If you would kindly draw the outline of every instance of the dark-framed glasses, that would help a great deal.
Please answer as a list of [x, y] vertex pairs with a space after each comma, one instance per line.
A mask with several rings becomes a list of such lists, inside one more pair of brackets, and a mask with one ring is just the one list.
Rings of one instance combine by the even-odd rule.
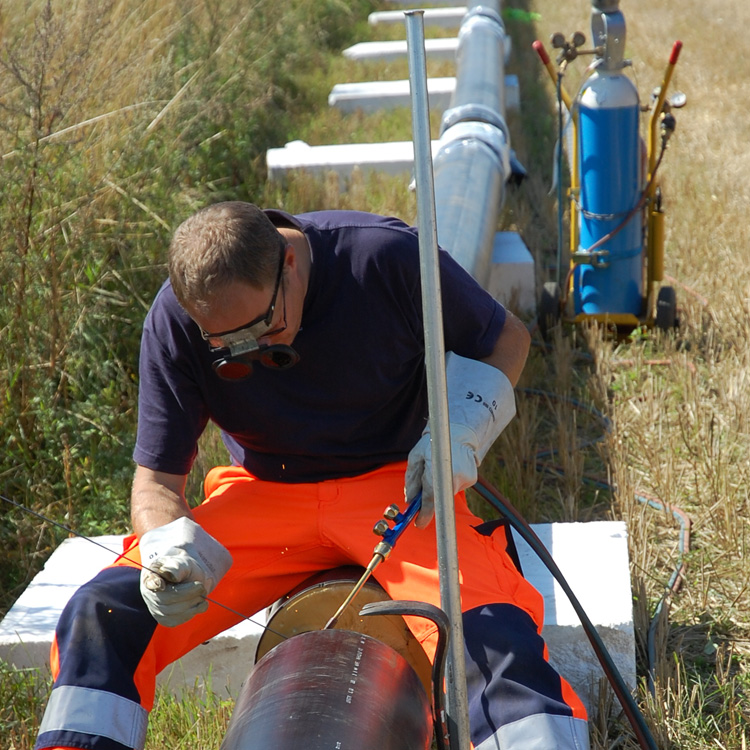
[[271, 331], [271, 325], [275, 313], [278, 296], [283, 274], [283, 268], [286, 255], [286, 245], [281, 250], [278, 270], [270, 304], [266, 312], [258, 316], [249, 322], [231, 330], [215, 333], [211, 333], [201, 329], [201, 337], [208, 342], [211, 350], [230, 349], [244, 345], [251, 340], [256, 342], [263, 336], [273, 335], [282, 332], [286, 327], [286, 315], [284, 310], [284, 326]]
[[[210, 333], [201, 329], [201, 337], [209, 343], [211, 351], [229, 351], [212, 363], [213, 368], [219, 377], [228, 381], [242, 381], [253, 375], [253, 363], [258, 361], [267, 368], [280, 370], [292, 367], [299, 361], [299, 355], [291, 346], [284, 344], [261, 345], [258, 341], [263, 336], [269, 337], [282, 332], [287, 328], [285, 289], [283, 283], [283, 267], [286, 254], [286, 245], [281, 251], [280, 263], [270, 305], [266, 313], [237, 328], [219, 333]], [[280, 287], [282, 296], [282, 324], [272, 330], [271, 326], [275, 312]]]

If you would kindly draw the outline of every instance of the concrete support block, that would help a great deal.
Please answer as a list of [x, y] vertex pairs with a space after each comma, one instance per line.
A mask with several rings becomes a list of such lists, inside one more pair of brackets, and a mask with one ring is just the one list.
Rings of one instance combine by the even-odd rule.
[[[629, 686], [635, 687], [635, 650], [626, 527], [622, 522], [536, 524], [533, 528], [549, 550], [598, 631]], [[95, 538], [104, 548], [79, 538], [64, 540], [0, 624], [0, 659], [19, 668], [49, 669], [49, 650], [57, 621], [64, 606], [77, 587], [94, 576], [100, 568], [112, 562], [121, 548], [121, 537], [108, 536]], [[561, 588], [531, 550], [515, 535], [524, 574], [543, 595], [546, 609], [544, 635], [549, 646], [550, 660], [590, 706], [596, 695], [595, 688], [603, 674], [571, 606]], [[205, 643], [161, 673], [158, 683], [176, 693], [186, 689], [203, 688], [208, 681], [215, 692], [235, 695], [251, 667], [266, 615], [261, 613]]]
[[[49, 653], [56, 624], [64, 607], [76, 589], [89, 580], [102, 568], [113, 562], [122, 549], [123, 536], [101, 536], [94, 538], [95, 544], [81, 538], [70, 538], [61, 543], [0, 623], [0, 659], [18, 668], [39, 668], [49, 673]], [[157, 683], [175, 693], [186, 689], [210, 687], [214, 692], [225, 694], [227, 689], [235, 696], [254, 661], [256, 645], [265, 625], [265, 612], [252, 617], [254, 622], [244, 621], [200, 646], [159, 674]]]
[[[296, 170], [303, 170], [315, 175], [323, 175], [333, 172], [344, 178], [350, 177], [355, 168], [367, 174], [373, 171], [392, 175], [409, 174], [413, 163], [413, 145], [411, 141], [375, 143], [311, 146], [299, 140], [286, 144], [283, 148], [269, 149], [266, 155], [268, 180], [283, 180], [286, 173]], [[437, 149], [437, 141], [433, 141], [433, 149]]]
[[516, 111], [520, 110], [520, 86], [518, 76], [514, 74], [506, 74], [504, 80], [505, 107], [506, 111]]
[[510, 303], [521, 312], [532, 314], [536, 313], [535, 268], [534, 259], [518, 232], [497, 232], [494, 241], [487, 291], [497, 300], [505, 305]]
[[[344, 112], [349, 113], [359, 109], [367, 113], [387, 109], [411, 106], [409, 79], [402, 80], [346, 83], [334, 84], [328, 98], [328, 105]], [[455, 88], [456, 77], [438, 77], [428, 79], [427, 84], [430, 110], [442, 112], [449, 107]]]
[[[424, 10], [423, 22], [425, 27], [458, 28], [467, 12], [467, 6], [460, 7], [428, 8]], [[404, 11], [381, 11], [371, 13], [368, 17], [368, 23], [373, 26], [382, 25], [404, 24]]]
[[[599, 522], [539, 524], [532, 527], [550, 553], [602, 639], [625, 683], [632, 692], [636, 687], [635, 638], [626, 524], [622, 522]], [[545, 604], [545, 622], [543, 634], [548, 645], [550, 662], [572, 685], [589, 709], [596, 704], [598, 683], [605, 676], [571, 604], [561, 587], [536, 555], [514, 531], [523, 573], [543, 595]]]
[[[409, 80], [405, 80], [343, 83], [334, 85], [328, 97], [328, 104], [347, 114], [358, 109], [368, 113], [381, 110], [411, 106]], [[456, 77], [437, 77], [428, 79], [427, 85], [430, 110], [444, 112], [450, 105], [455, 89]], [[505, 102], [506, 110], [518, 110], [520, 106], [519, 82], [517, 75], [505, 75]]]
[[[407, 45], [406, 40], [397, 40], [395, 41], [384, 41], [360, 42], [344, 50], [343, 55], [349, 59], [360, 61], [372, 60], [385, 61], [407, 58]], [[425, 39], [425, 52], [428, 59], [445, 60], [454, 60], [458, 46], [458, 38]]]

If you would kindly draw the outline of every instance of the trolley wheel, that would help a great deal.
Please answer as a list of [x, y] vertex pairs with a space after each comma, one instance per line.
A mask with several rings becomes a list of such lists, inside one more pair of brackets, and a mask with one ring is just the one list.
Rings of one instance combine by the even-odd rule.
[[675, 289], [670, 286], [665, 286], [660, 288], [657, 297], [655, 323], [656, 327], [662, 330], [667, 331], [673, 329], [677, 326], [676, 307], [676, 296]]
[[559, 323], [561, 317], [560, 300], [560, 290], [557, 282], [546, 282], [543, 287], [538, 309], [538, 323], [543, 339], [547, 340], [549, 332]]

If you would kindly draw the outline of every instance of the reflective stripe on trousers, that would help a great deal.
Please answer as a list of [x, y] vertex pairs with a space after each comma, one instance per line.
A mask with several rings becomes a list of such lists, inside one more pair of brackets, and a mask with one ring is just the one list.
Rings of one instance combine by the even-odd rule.
[[73, 734], [89, 734], [93, 737], [105, 737], [114, 741], [127, 748], [143, 748], [146, 737], [148, 714], [139, 704], [112, 693], [86, 688], [62, 685], [52, 691], [40, 728], [39, 739], [43, 741], [44, 735], [54, 731], [56, 744], [63, 744], [63, 737]]
[[529, 716], [502, 727], [493, 735], [477, 746], [474, 750], [508, 750], [520, 748], [524, 750], [590, 750], [587, 721], [570, 717], [539, 714]]

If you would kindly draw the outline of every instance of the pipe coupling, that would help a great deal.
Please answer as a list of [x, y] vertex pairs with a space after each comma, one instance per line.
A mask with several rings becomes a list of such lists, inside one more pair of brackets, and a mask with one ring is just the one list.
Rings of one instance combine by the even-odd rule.
[[488, 124], [496, 128], [502, 132], [507, 142], [510, 142], [510, 135], [505, 121], [501, 114], [494, 109], [484, 104], [478, 103], [468, 103], [447, 109], [444, 114], [441, 123], [441, 128], [440, 133], [441, 137], [448, 130], [458, 124], [464, 122], [476, 122]]
[[443, 156], [454, 145], [463, 141], [479, 141], [488, 148], [496, 159], [503, 175], [503, 181], [507, 180], [511, 173], [509, 137], [503, 122], [503, 129], [492, 124], [474, 120], [459, 122], [443, 132], [439, 140], [438, 148], [435, 157], [436, 169]]
[[471, 27], [480, 24], [484, 25], [493, 30], [501, 41], [504, 41], [506, 34], [504, 24], [500, 15], [496, 10], [488, 6], [478, 5], [468, 10], [462, 19], [458, 35], [459, 39], [469, 31]]

